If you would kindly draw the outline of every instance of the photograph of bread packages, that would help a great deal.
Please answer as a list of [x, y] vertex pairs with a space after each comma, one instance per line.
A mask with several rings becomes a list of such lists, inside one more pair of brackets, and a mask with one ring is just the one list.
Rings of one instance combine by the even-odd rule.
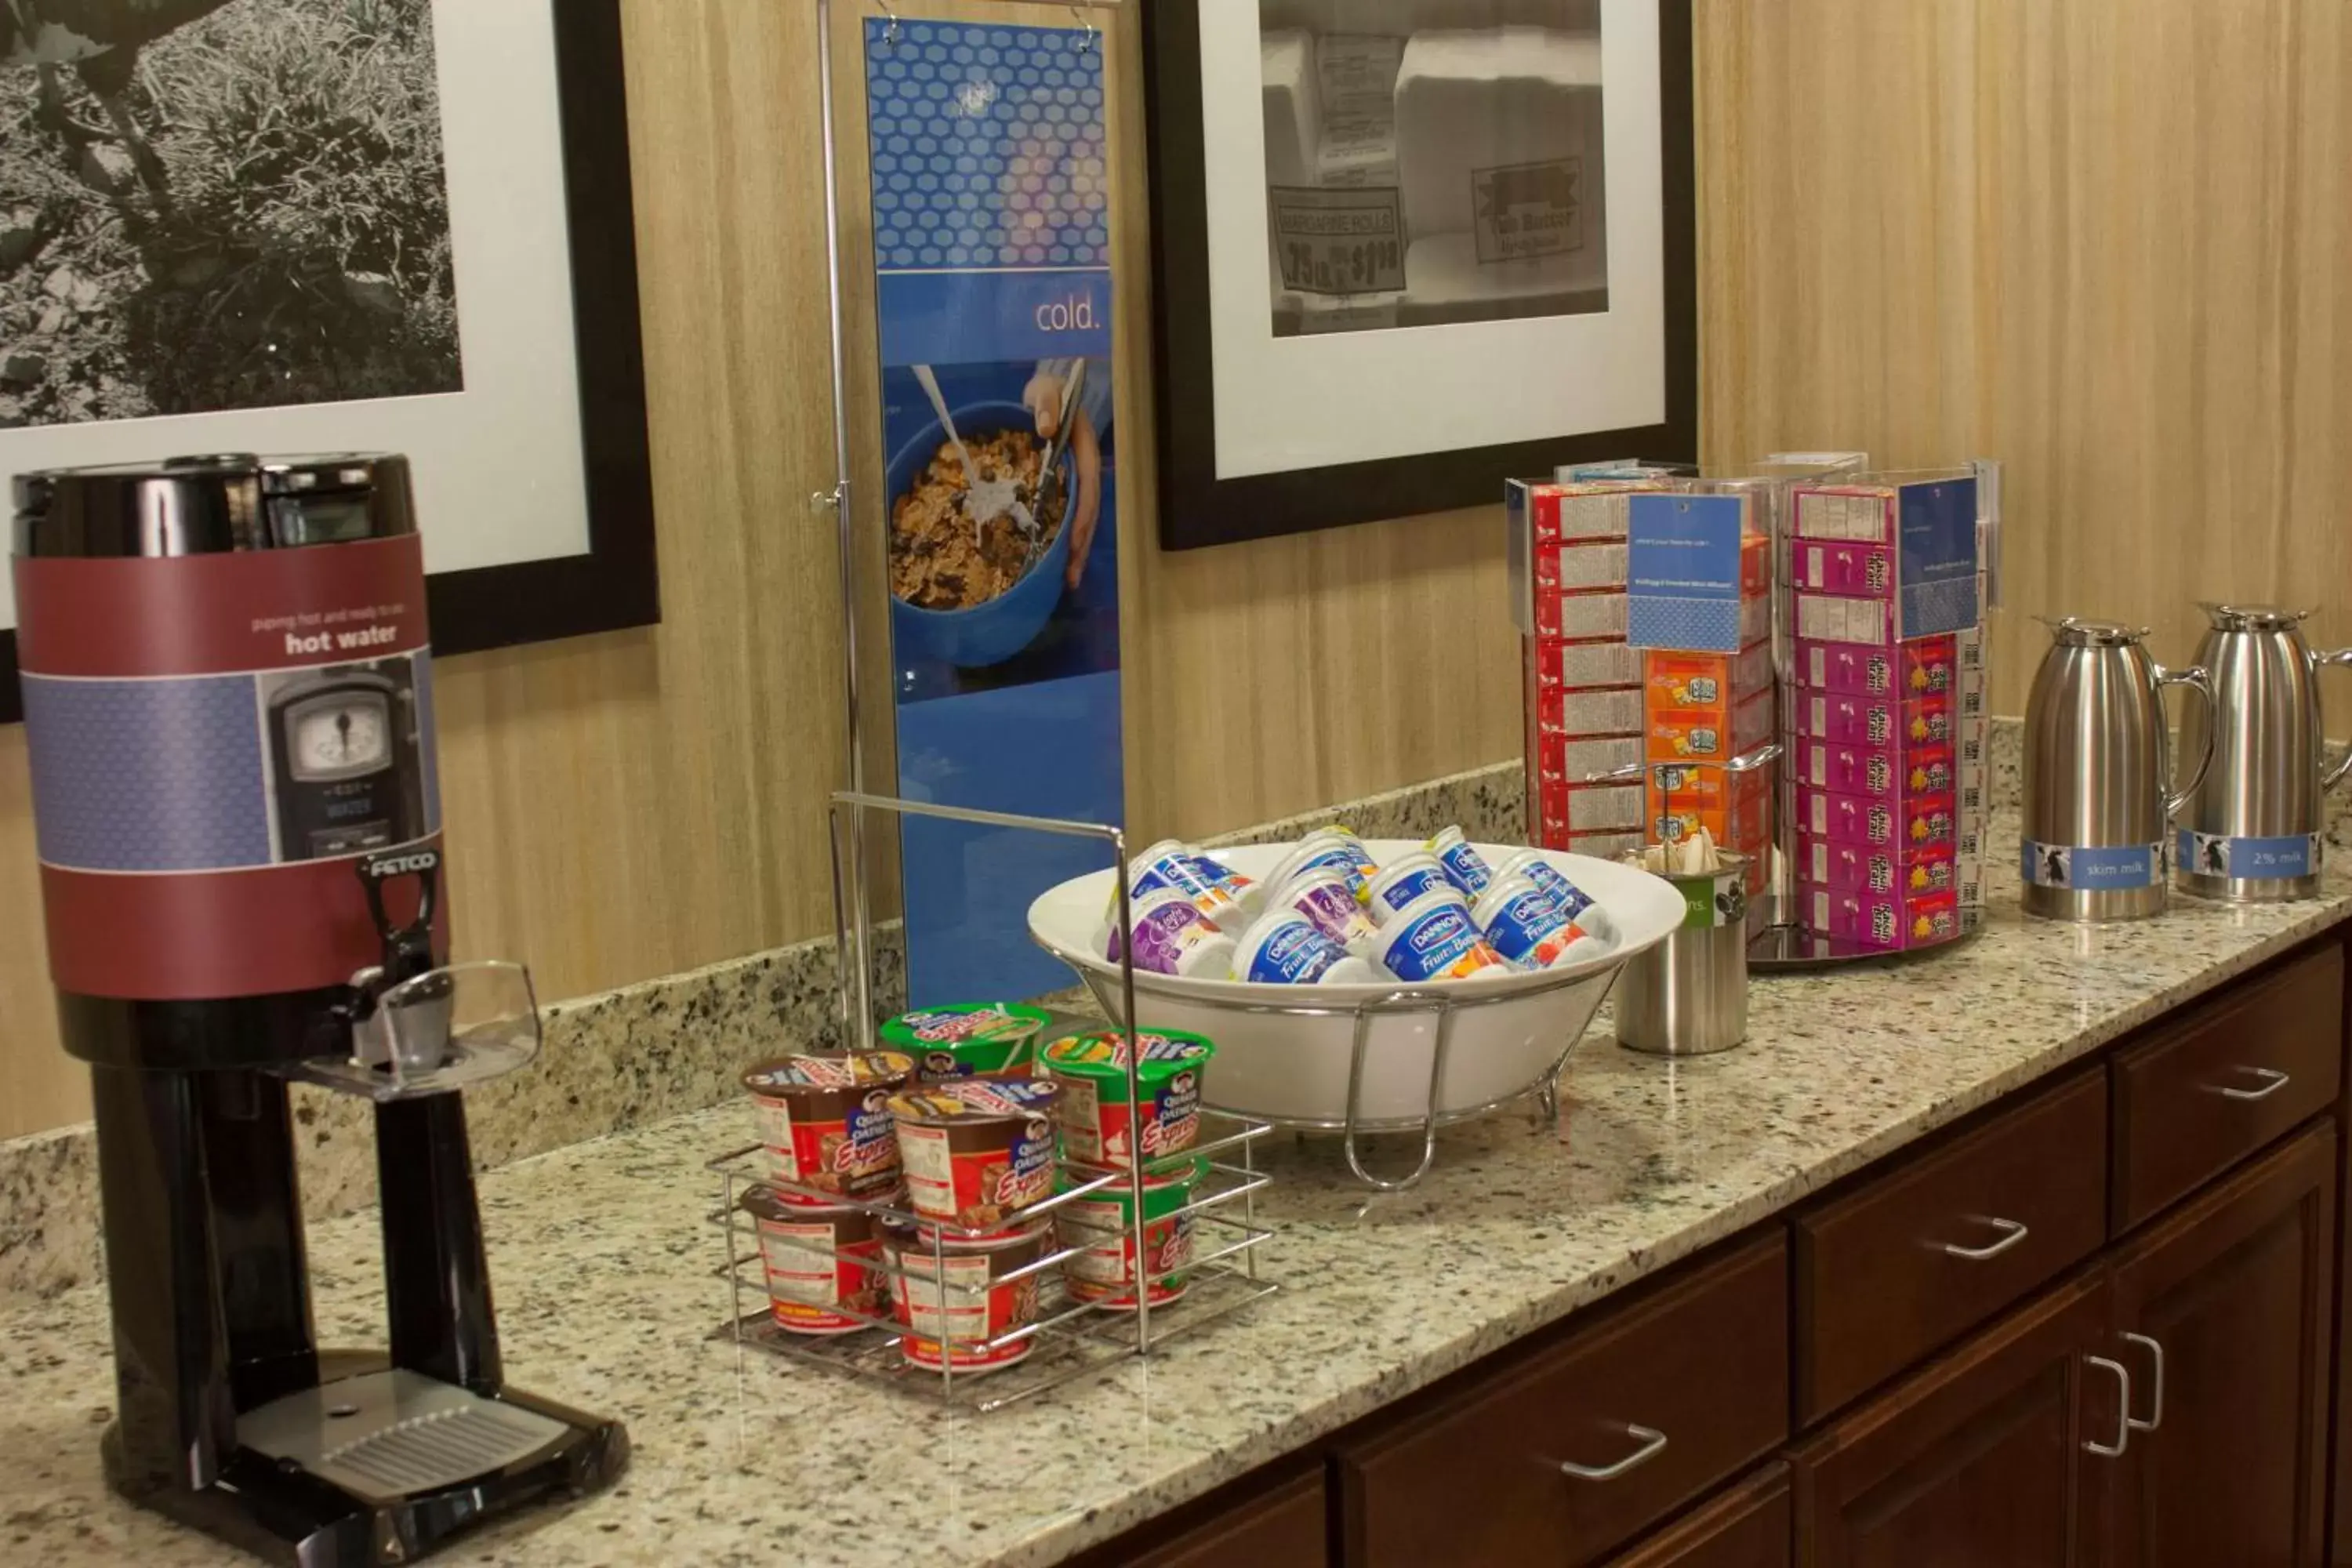
[[1259, 0], [1273, 331], [1279, 336], [1606, 311], [1609, 304], [1603, 166], [1603, 83], [1600, 6], [1591, 0]]

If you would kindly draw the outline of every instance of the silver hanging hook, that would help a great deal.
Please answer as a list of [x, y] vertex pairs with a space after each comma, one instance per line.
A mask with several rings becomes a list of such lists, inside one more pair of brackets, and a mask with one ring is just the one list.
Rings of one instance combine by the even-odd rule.
[[1099, 36], [1086, 8], [1079, 4], [1070, 4], [1069, 9], [1073, 17], [1080, 22], [1085, 30], [1084, 35], [1077, 47], [1080, 53], [1091, 52], [1097, 45]]
[[877, 5], [887, 20], [886, 29], [882, 38], [882, 45], [886, 49], [895, 47], [900, 37], [900, 23], [898, 16], [887, 0], [877, 0]]

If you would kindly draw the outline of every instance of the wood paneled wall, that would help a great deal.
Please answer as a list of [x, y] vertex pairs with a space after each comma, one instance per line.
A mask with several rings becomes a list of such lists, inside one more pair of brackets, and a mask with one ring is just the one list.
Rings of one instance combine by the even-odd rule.
[[[1997, 644], [1997, 710], [2019, 711], [2039, 640], [2026, 613], [2067, 610], [2149, 621], [2166, 658], [2186, 656], [2199, 596], [2286, 598], [2320, 605], [2319, 636], [2352, 642], [2352, 552], [2332, 503], [2351, 487], [2352, 17], [2330, 0], [1698, 0], [1703, 418], [1711, 462], [1790, 446], [1864, 447], [1889, 464], [1993, 454], [2008, 460], [2008, 603]], [[629, 89], [666, 621], [646, 631], [449, 660], [439, 672], [444, 784], [463, 948], [528, 958], [549, 997], [579, 994], [809, 936], [828, 925], [822, 797], [841, 773], [840, 625], [831, 525], [807, 506], [833, 472], [814, 7], [803, 0], [628, 0]], [[1131, 817], [1142, 832], [1204, 832], [1516, 754], [1517, 677], [1491, 509], [1176, 556], [1151, 548], [1147, 215], [1137, 37], [1115, 22], [1122, 470]], [[0, 1136], [82, 1116], [81, 1074], [57, 1051], [40, 938], [21, 730], [0, 736]]]

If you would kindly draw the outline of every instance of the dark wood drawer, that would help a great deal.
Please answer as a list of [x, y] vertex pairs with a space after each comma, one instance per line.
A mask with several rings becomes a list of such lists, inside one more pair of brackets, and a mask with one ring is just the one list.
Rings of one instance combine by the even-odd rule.
[[1608, 1568], [1791, 1568], [1793, 1548], [1793, 1524], [1789, 1468], [1778, 1461], [1696, 1510], [1609, 1563]]
[[1797, 1416], [1801, 1426], [1817, 1420], [2016, 1302], [2095, 1251], [2105, 1240], [2106, 1095], [2104, 1076], [2095, 1069], [2020, 1105], [1937, 1150], [1895, 1164], [1853, 1191], [1800, 1215], [1795, 1225]]
[[2117, 1231], [2137, 1225], [2334, 1102], [2338, 1089], [2342, 1045], [2343, 951], [2334, 943], [2191, 1011], [2157, 1037], [2121, 1051], [2114, 1059], [2114, 1214]]
[[1323, 1473], [1318, 1468], [1170, 1539], [1118, 1558], [1124, 1568], [1328, 1568], [1326, 1492]]
[[1559, 1568], [1592, 1562], [1769, 1453], [1788, 1434], [1786, 1241], [1779, 1231], [1643, 1294], [1540, 1352], [1509, 1360], [1425, 1408], [1401, 1413], [1396, 1426], [1340, 1447], [1336, 1458], [1346, 1562], [1353, 1568], [1464, 1568], [1535, 1563]]

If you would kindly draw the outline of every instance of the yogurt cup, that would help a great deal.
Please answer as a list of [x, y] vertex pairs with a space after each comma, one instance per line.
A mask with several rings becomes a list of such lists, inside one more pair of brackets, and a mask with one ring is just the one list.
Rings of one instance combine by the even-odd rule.
[[1210, 852], [1195, 848], [1190, 851], [1189, 859], [1194, 874], [1227, 896], [1240, 908], [1247, 910], [1263, 901], [1264, 888]]
[[1214, 1054], [1214, 1045], [1203, 1037], [1177, 1031], [1138, 1031], [1137, 1086], [1142, 1110], [1139, 1118], [1127, 1090], [1127, 1037], [1118, 1030], [1104, 1030], [1053, 1041], [1041, 1056], [1041, 1064], [1060, 1088], [1053, 1107], [1066, 1159], [1100, 1167], [1126, 1168], [1133, 1164], [1137, 1121], [1146, 1163], [1192, 1148], [1199, 1133], [1202, 1073]]
[[[1133, 1311], [1138, 1306], [1134, 1194], [1124, 1181], [1060, 1205], [1055, 1214], [1058, 1247], [1076, 1249], [1062, 1264], [1068, 1296], [1110, 1310]], [[1145, 1296], [1154, 1307], [1181, 1299], [1189, 1284], [1188, 1268], [1193, 1253], [1193, 1217], [1188, 1206], [1203, 1173], [1202, 1162], [1195, 1161], [1178, 1172], [1145, 1177], [1143, 1188]], [[1083, 1183], [1083, 1177], [1065, 1173], [1056, 1186], [1064, 1193]]]
[[1409, 851], [1391, 861], [1369, 885], [1367, 900], [1374, 919], [1383, 926], [1416, 900], [1433, 892], [1444, 892], [1467, 908], [1469, 902], [1435, 858], [1424, 851]]
[[887, 1108], [896, 1123], [907, 1175], [908, 1206], [923, 1218], [968, 1230], [992, 1231], [1015, 1223], [1019, 1211], [1045, 1199], [1051, 1188], [1054, 1138], [1050, 1114], [1057, 1086], [1051, 1080], [972, 1079], [952, 1079], [891, 1098]]
[[1457, 891], [1449, 887], [1443, 892], [1427, 893], [1402, 910], [1370, 942], [1371, 955], [1400, 980], [1414, 984], [1437, 980], [1506, 976], [1512, 972], [1506, 961], [1484, 940]]
[[1291, 910], [1303, 916], [1344, 946], [1376, 932], [1377, 923], [1356, 899], [1351, 879], [1345, 872], [1327, 868], [1307, 872], [1294, 879], [1272, 895], [1268, 907]]
[[1561, 905], [1563, 911], [1592, 935], [1613, 940], [1618, 932], [1604, 910], [1534, 848], [1517, 851], [1496, 869], [1498, 876], [1517, 873], [1527, 876]]
[[924, 1081], [1013, 1072], [1027, 1077], [1038, 1036], [1050, 1025], [1051, 1016], [1044, 1009], [1014, 1004], [985, 1003], [950, 1005], [904, 1013], [884, 1023], [878, 1031], [885, 1043], [916, 1058], [918, 1074]]
[[1495, 870], [1475, 849], [1457, 825], [1447, 825], [1425, 842], [1423, 848], [1437, 859], [1450, 879], [1471, 900], [1479, 899], [1495, 878]]
[[1368, 847], [1353, 831], [1340, 824], [1332, 824], [1309, 833], [1308, 837], [1334, 844], [1347, 850], [1360, 880], [1367, 883], [1381, 868], [1370, 853]]
[[[1162, 839], [1129, 862], [1129, 899], [1139, 900], [1158, 892], [1177, 892], [1213, 921], [1221, 918], [1239, 923], [1244, 916], [1237, 894], [1249, 881], [1220, 864], [1205, 860], [1196, 847], [1175, 839]], [[1116, 892], [1115, 889], [1109, 915], [1116, 917]]]
[[1267, 888], [1281, 888], [1312, 871], [1329, 870], [1343, 876], [1360, 902], [1365, 895], [1366, 879], [1345, 844], [1311, 835], [1290, 850], [1265, 880]]
[[[1178, 890], [1164, 889], [1150, 893], [1131, 907], [1134, 930], [1134, 967], [1171, 975], [1195, 975], [1222, 979], [1231, 969], [1234, 941], [1202, 914], [1197, 905]], [[1122, 945], [1114, 910], [1105, 956], [1114, 962], [1119, 960]]]
[[1607, 949], [1608, 943], [1590, 934], [1561, 912], [1556, 900], [1527, 877], [1515, 873], [1496, 878], [1473, 910], [1473, 920], [1490, 944], [1509, 962], [1524, 970], [1542, 970], [1572, 958], [1579, 960]]
[[1038, 1320], [1040, 1312], [1039, 1274], [1007, 1281], [1002, 1278], [1035, 1262], [1045, 1254], [1047, 1227], [1041, 1223], [997, 1237], [964, 1239], [899, 1228], [886, 1229], [882, 1244], [898, 1273], [890, 1277], [895, 1316], [905, 1330], [898, 1347], [908, 1363], [936, 1371], [944, 1364], [956, 1372], [981, 1373], [1013, 1365], [1029, 1354], [1034, 1339], [1027, 1336], [992, 1349], [985, 1342]]
[[885, 1273], [874, 1267], [881, 1258], [881, 1228], [875, 1214], [860, 1207], [790, 1205], [768, 1189], [752, 1188], [740, 1205], [751, 1216], [759, 1239], [773, 1323], [787, 1332], [824, 1336], [851, 1332], [886, 1318], [890, 1305]]
[[871, 1200], [893, 1192], [900, 1184], [901, 1152], [887, 1101], [914, 1076], [915, 1061], [897, 1051], [877, 1051], [843, 1057], [792, 1056], [766, 1062], [742, 1074], [741, 1081], [758, 1109], [766, 1177], [784, 1205], [824, 1205], [833, 1196]]
[[1377, 972], [1301, 913], [1287, 908], [1274, 908], [1253, 925], [1236, 945], [1233, 961], [1233, 978], [1244, 983], [1277, 984], [1370, 984], [1380, 979]]

